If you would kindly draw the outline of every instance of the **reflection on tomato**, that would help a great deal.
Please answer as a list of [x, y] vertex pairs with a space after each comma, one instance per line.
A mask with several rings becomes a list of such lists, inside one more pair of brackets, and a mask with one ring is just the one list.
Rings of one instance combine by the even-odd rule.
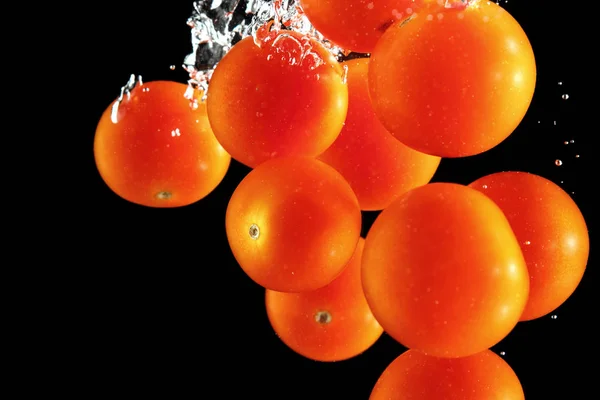
[[245, 177], [233, 193], [226, 212], [226, 229], [231, 251], [242, 268], [256, 283], [266, 288], [282, 292], [300, 292], [314, 290], [326, 286], [341, 272], [353, 254], [360, 236], [361, 224], [361, 215], [357, 199], [349, 185], [339, 173], [325, 163], [309, 157], [287, 157], [273, 159], [258, 166]]
[[348, 95], [343, 78], [343, 70], [332, 54], [319, 43], [293, 31], [281, 31], [276, 36], [267, 38], [260, 47], [255, 44], [253, 38], [249, 37], [237, 43], [218, 64], [212, 76], [208, 93], [207, 106], [210, 122], [218, 140], [233, 158], [252, 168], [271, 158], [292, 155], [317, 156], [333, 143], [341, 130], [346, 116]]
[[536, 82], [536, 65], [531, 45], [523, 29], [511, 15], [495, 2], [474, 0], [465, 8], [445, 8], [436, 4], [425, 7], [408, 19], [396, 24], [386, 31], [373, 51], [369, 71], [369, 86], [374, 108], [383, 125], [401, 142], [419, 151], [443, 157], [462, 157], [478, 154], [493, 148], [507, 138], [520, 123], [530, 105]]
[[370, 400], [520, 400], [524, 400], [524, 393], [520, 381], [510, 366], [500, 357], [488, 350], [467, 357], [449, 359], [432, 357], [414, 350], [408, 350], [392, 362], [385, 370], [377, 382], [370, 396]]
[[491, 198], [505, 213], [520, 244], [528, 267], [530, 278], [530, 292], [529, 299], [521, 320], [531, 320], [546, 315], [554, 310], [570, 297], [582, 279], [587, 263], [589, 252], [589, 237], [585, 221], [578, 207], [568, 194], [551, 181], [537, 175], [519, 172], [503, 172], [489, 175], [481, 178], [469, 185]]
[[349, 94], [348, 113], [344, 127], [334, 143], [319, 159], [334, 167], [347, 179], [357, 196], [362, 210], [380, 210], [386, 207], [397, 197], [408, 190], [428, 183], [439, 166], [440, 158], [415, 151], [396, 140], [383, 126], [374, 114], [369, 98], [367, 81], [368, 59], [357, 59], [344, 63], [348, 68], [347, 78]]
[[[214, 190], [225, 176], [231, 159], [215, 138], [208, 121], [205, 104], [199, 101], [197, 110], [192, 108], [189, 100], [184, 97], [187, 85], [169, 81], [155, 81], [137, 85], [118, 105], [118, 113], [113, 113], [114, 102], [106, 109], [100, 120], [95, 134], [94, 149], [96, 165], [105, 183], [117, 194], [130, 202], [152, 207], [174, 207], [188, 205], [201, 199]], [[198, 100], [203, 93], [197, 93]]]
[[444, 183], [433, 183], [411, 190], [396, 200], [377, 217], [367, 236], [362, 260], [362, 278], [366, 298], [376, 318], [387, 333], [408, 348], [420, 350], [430, 355], [444, 357], [463, 357], [488, 349], [504, 338], [518, 322], [528, 298], [529, 279], [524, 259], [516, 238], [506, 218], [498, 206], [482, 193], [463, 185]]
[[299, 354], [317, 361], [340, 361], [354, 357], [362, 353], [372, 346], [382, 334], [383, 330], [372, 314], [364, 296], [361, 281], [361, 259], [365, 240], [360, 239], [352, 257], [342, 273], [331, 283], [323, 288], [314, 291], [301, 293], [283, 293], [266, 290], [266, 307], [269, 319], [276, 333], [286, 345]]
[[387, 29], [395, 22], [402, 19], [416, 11], [422, 4], [424, 0], [299, 0], [304, 12], [314, 27], [328, 39], [345, 49], [369, 54], [373, 49], [377, 41]]

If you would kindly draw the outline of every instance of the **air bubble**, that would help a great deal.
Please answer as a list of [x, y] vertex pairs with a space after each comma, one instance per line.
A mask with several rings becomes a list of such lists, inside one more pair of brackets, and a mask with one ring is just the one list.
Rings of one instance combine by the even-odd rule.
[[175, 70], [176, 68], [176, 66], [174, 65], [170, 65], [169, 69], [170, 67], [170, 70]]
[[569, 99], [569, 95], [568, 94], [564, 94], [561, 96], [563, 100], [565, 100]]
[[555, 160], [555, 165], [558, 166], [562, 166], [563, 164], [562, 160], [558, 159]]
[[505, 356], [506, 354], [506, 352], [502, 351], [499, 353], [501, 356]]
[[524, 242], [525, 245], [529, 245], [532, 243], [528, 240]]
[[555, 315], [551, 315], [551, 319], [556, 320], [558, 318], [557, 315], [553, 314]]

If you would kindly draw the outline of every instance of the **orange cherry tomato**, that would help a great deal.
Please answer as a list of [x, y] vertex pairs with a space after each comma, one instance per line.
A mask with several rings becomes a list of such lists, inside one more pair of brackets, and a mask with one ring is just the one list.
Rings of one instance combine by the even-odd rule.
[[354, 357], [362, 353], [372, 346], [384, 331], [373, 316], [364, 296], [361, 281], [361, 259], [365, 241], [361, 237], [352, 257], [342, 273], [330, 284], [315, 291], [300, 293], [283, 293], [270, 290], [266, 290], [266, 308], [271, 325], [283, 342], [298, 354], [317, 361], [340, 361]]
[[313, 26], [328, 39], [345, 49], [365, 53], [370, 53], [378, 40], [389, 26], [413, 13], [422, 5], [423, 0], [300, 0], [300, 5]]
[[400, 197], [379, 215], [367, 235], [362, 264], [362, 279], [366, 298], [376, 318], [387, 333], [408, 348], [420, 350], [430, 355], [451, 358], [471, 355], [492, 347], [505, 337], [517, 324], [527, 301], [529, 285], [528, 271], [518, 242], [504, 214], [492, 200], [476, 190], [462, 185], [447, 183], [433, 183], [413, 189]]
[[521, 246], [530, 275], [530, 296], [520, 320], [532, 320], [548, 314], [556, 309], [571, 296], [579, 284], [586, 268], [589, 252], [589, 239], [587, 227], [584, 218], [576, 204], [567, 193], [554, 183], [538, 175], [520, 172], [504, 172], [488, 175], [477, 180], [469, 185], [491, 198], [504, 212]]
[[506, 139], [520, 123], [530, 105], [536, 82], [536, 65], [531, 45], [523, 29], [509, 13], [493, 1], [473, 0], [467, 7], [451, 8], [429, 4], [407, 19], [391, 27], [381, 38], [372, 54], [369, 70], [369, 86], [374, 109], [384, 126], [399, 140], [408, 146], [425, 153], [445, 157], [463, 157], [482, 153], [494, 147]]
[[348, 112], [344, 128], [332, 146], [318, 158], [332, 166], [342, 174], [350, 184], [357, 196], [362, 210], [382, 210], [401, 194], [415, 187], [427, 184], [433, 176], [439, 166], [440, 158], [415, 151], [396, 140], [383, 126], [374, 113], [369, 98], [367, 81], [368, 59], [356, 59], [343, 63], [349, 68], [347, 77], [349, 94]]
[[283, 292], [299, 292], [316, 290], [332, 282], [341, 272], [353, 254], [360, 236], [361, 224], [361, 213], [355, 194], [341, 175], [331, 167], [313, 158], [305, 157], [284, 157], [272, 159], [260, 165], [246, 176], [233, 193], [226, 212], [226, 232], [232, 252], [242, 269], [257, 283], [265, 288]]
[[511, 367], [500, 357], [491, 351], [487, 350], [467, 357], [450, 359], [432, 357], [414, 350], [408, 350], [397, 358], [386, 368], [376, 384], [369, 399], [371, 400], [524, 400], [525, 396], [520, 381]]
[[234, 159], [252, 168], [271, 158], [292, 155], [317, 156], [333, 143], [341, 130], [347, 113], [348, 90], [343, 78], [344, 71], [332, 54], [319, 43], [292, 31], [280, 31], [257, 46], [251, 36], [236, 43], [218, 64], [211, 79], [207, 97], [207, 106], [210, 122], [218, 140]]
[[[178, 82], [164, 81], [155, 81], [138, 85], [131, 90], [129, 96], [124, 96], [115, 112], [115, 101], [103, 113], [96, 130], [94, 144], [94, 154], [97, 167], [105, 183], [117, 194], [128, 201], [150, 207], [175, 207], [188, 205], [201, 199], [213, 191], [223, 179], [228, 169], [231, 159], [216, 139], [211, 129], [203, 102], [198, 102], [198, 107], [193, 110], [188, 99], [184, 97], [187, 86]], [[203, 93], [196, 93], [199, 100]]]

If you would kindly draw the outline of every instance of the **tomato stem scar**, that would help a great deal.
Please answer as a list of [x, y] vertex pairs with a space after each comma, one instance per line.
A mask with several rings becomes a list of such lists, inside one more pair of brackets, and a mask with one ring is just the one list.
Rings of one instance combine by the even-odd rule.
[[327, 324], [331, 322], [332, 318], [331, 314], [327, 311], [318, 311], [315, 315], [315, 321], [320, 324]]
[[260, 231], [259, 227], [255, 224], [252, 224], [249, 229], [249, 234], [252, 239], [256, 240], [258, 239], [260, 235]]
[[162, 191], [156, 194], [156, 198], [160, 200], [167, 200], [171, 198], [172, 196], [173, 195], [169, 192], [165, 191]]

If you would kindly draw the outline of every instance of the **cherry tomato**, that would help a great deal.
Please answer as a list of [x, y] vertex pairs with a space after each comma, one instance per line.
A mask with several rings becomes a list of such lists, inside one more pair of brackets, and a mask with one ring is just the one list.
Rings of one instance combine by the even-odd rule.
[[345, 49], [369, 54], [373, 49], [377, 41], [389, 26], [395, 22], [406, 17], [419, 8], [424, 0], [300, 0], [300, 5], [313, 26], [328, 39]]
[[380, 210], [386, 207], [397, 197], [408, 190], [428, 183], [439, 166], [440, 158], [415, 151], [396, 140], [383, 126], [374, 114], [369, 98], [367, 81], [368, 59], [356, 59], [343, 64], [349, 68], [347, 78], [349, 94], [348, 113], [344, 127], [334, 143], [319, 159], [331, 165], [343, 175], [350, 184], [357, 196], [362, 210]]
[[272, 159], [260, 165], [246, 176], [233, 193], [226, 212], [226, 231], [232, 252], [243, 270], [257, 283], [265, 288], [282, 292], [299, 292], [315, 290], [327, 285], [339, 275], [353, 254], [360, 236], [361, 224], [361, 214], [357, 199], [349, 185], [339, 173], [325, 163], [309, 157], [284, 157]]
[[516, 325], [524, 309], [528, 296], [529, 278], [525, 261], [517, 240], [506, 218], [498, 206], [482, 193], [466, 186], [448, 183], [433, 183], [411, 190], [396, 200], [377, 217], [367, 236], [362, 260], [362, 278], [365, 295], [374, 315], [387, 333], [408, 348], [420, 350], [430, 355], [451, 358], [471, 355], [489, 348], [504, 338]]
[[[196, 109], [191, 107], [190, 100], [184, 97], [187, 85], [169, 81], [155, 81], [138, 85], [114, 107], [117, 100], [108, 107], [100, 119], [95, 135], [94, 154], [97, 167], [105, 183], [117, 194], [128, 201], [149, 207], [175, 207], [188, 205], [201, 199], [213, 191], [223, 179], [228, 169], [231, 159], [216, 139], [211, 129], [203, 102], [199, 102]], [[203, 93], [197, 93], [198, 100]]]
[[557, 308], [570, 297], [580, 283], [586, 268], [589, 252], [589, 238], [586, 223], [577, 205], [566, 192], [552, 182], [540, 176], [528, 173], [516, 172], [502, 172], [485, 176], [468, 185], [490, 197], [504, 212], [521, 246], [530, 275], [530, 296], [520, 320], [532, 320], [548, 314]]
[[450, 359], [432, 357], [415, 350], [408, 350], [393, 361], [385, 370], [377, 382], [370, 396], [370, 400], [513, 400], [524, 400], [525, 396], [520, 381], [511, 367], [500, 357], [488, 350], [467, 357]]
[[208, 93], [207, 106], [210, 122], [218, 140], [234, 159], [252, 168], [271, 158], [290, 155], [317, 156], [328, 148], [340, 133], [347, 113], [348, 90], [343, 78], [343, 70], [332, 54], [319, 43], [293, 31], [280, 31], [257, 46], [251, 36], [235, 44], [219, 63], [212, 76]]
[[271, 325], [277, 334], [286, 345], [299, 354], [317, 361], [340, 361], [354, 357], [362, 353], [372, 346], [382, 334], [383, 330], [372, 314], [364, 296], [361, 281], [361, 259], [365, 240], [361, 238], [352, 257], [342, 273], [330, 284], [315, 291], [300, 293], [284, 293], [266, 290], [266, 308]]
[[482, 153], [494, 147], [506, 139], [520, 123], [530, 105], [536, 82], [536, 65], [531, 45], [523, 29], [511, 15], [495, 2], [474, 0], [468, 6], [460, 8], [445, 8], [436, 4], [429, 4], [413, 15], [387, 30], [372, 53], [369, 71], [369, 86], [374, 109], [384, 126], [399, 140], [408, 146], [425, 153], [445, 157], [462, 157]]

